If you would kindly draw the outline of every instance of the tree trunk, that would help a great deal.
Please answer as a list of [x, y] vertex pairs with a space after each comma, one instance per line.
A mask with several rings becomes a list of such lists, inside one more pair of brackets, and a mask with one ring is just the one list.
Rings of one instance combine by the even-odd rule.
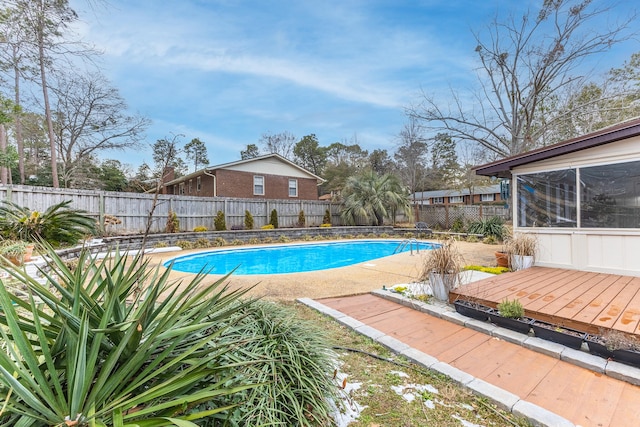
[[[0, 153], [4, 156], [6, 156], [7, 146], [7, 140], [6, 129], [4, 124], [0, 123]], [[0, 166], [0, 181], [3, 185], [7, 185], [7, 174], [8, 174], [6, 166]]]
[[[18, 154], [20, 184], [25, 185], [25, 166], [24, 145], [22, 131], [21, 111], [19, 109], [14, 117], [16, 137], [16, 142]], [[16, 107], [20, 108], [20, 81], [19, 77], [20, 75], [17, 61], [14, 59], [14, 69], [15, 91], [15, 103]], [[17, 56], [16, 48], [14, 45], [14, 58], [16, 58]]]
[[45, 68], [43, 39], [41, 34], [38, 39], [39, 47], [39, 60], [41, 80], [43, 95], [49, 142], [50, 142], [51, 164], [52, 183], [54, 188], [59, 188], [59, 184], [57, 168], [57, 154], [55, 137], [49, 101]]

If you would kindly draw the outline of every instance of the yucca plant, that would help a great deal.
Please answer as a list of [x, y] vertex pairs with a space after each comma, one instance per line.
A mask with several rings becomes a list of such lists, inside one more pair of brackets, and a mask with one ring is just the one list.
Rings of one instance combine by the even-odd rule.
[[204, 274], [196, 275], [187, 285], [168, 280], [171, 269], [149, 268], [148, 261], [139, 256], [129, 261], [117, 251], [107, 260], [99, 261], [84, 251], [80, 256], [78, 267], [72, 272], [50, 247], [45, 254], [50, 261], [47, 270], [42, 270], [47, 283], [41, 284], [19, 269], [6, 268], [14, 280], [26, 289], [27, 298], [23, 299], [10, 292], [4, 282], [0, 288], [0, 334], [4, 342], [0, 354], [0, 425], [9, 426], [196, 426], [195, 421], [229, 410], [233, 404], [197, 411], [189, 410], [198, 405], [254, 387], [240, 378], [234, 366], [222, 363], [228, 348], [217, 343], [221, 334], [234, 325], [225, 321], [253, 302], [239, 299], [245, 291], [230, 292], [222, 284], [226, 277], [211, 285], [201, 287]]
[[96, 221], [87, 215], [85, 211], [70, 208], [71, 199], [51, 206], [43, 212], [33, 211], [26, 207], [22, 207], [9, 201], [3, 201], [0, 207], [0, 234], [6, 238], [37, 243], [43, 240], [54, 246], [65, 244], [71, 245], [76, 244], [83, 236], [96, 233]]

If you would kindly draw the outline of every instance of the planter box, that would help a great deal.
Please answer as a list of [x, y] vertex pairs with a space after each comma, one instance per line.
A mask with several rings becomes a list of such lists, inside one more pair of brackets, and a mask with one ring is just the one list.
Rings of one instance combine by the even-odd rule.
[[586, 334], [582, 332], [567, 328], [561, 327], [541, 321], [534, 321], [531, 326], [534, 332], [535, 336], [543, 339], [561, 344], [574, 349], [580, 349], [585, 338]]
[[463, 300], [457, 300], [453, 302], [455, 308], [458, 313], [471, 318], [479, 320], [486, 321], [489, 319], [488, 313], [492, 308], [483, 305]]
[[504, 317], [500, 315], [498, 310], [492, 310], [488, 314], [491, 322], [497, 325], [520, 333], [527, 334], [530, 332], [531, 326], [534, 320], [526, 317], [522, 318], [510, 318]]
[[587, 335], [585, 339], [590, 353], [605, 358], [614, 360], [618, 362], [637, 367], [640, 367], [640, 352], [624, 349], [620, 349], [610, 350], [599, 340], [597, 336]]

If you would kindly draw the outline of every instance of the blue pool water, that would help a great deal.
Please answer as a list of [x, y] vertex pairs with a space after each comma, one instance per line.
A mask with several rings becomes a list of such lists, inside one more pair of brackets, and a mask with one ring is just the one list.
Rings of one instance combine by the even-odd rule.
[[[196, 273], [203, 271], [213, 274], [227, 274], [237, 267], [234, 275], [278, 274], [304, 272], [321, 270], [342, 267], [392, 255], [396, 252], [408, 252], [410, 248], [407, 244], [399, 251], [400, 240], [359, 240], [344, 242], [326, 242], [314, 244], [300, 244], [247, 248], [228, 249], [204, 252], [178, 257], [164, 263], [164, 267], [168, 266], [173, 262], [173, 270], [184, 272]], [[438, 245], [426, 242], [418, 242], [419, 250], [426, 250], [432, 249]], [[415, 241], [412, 250], [417, 250]]]

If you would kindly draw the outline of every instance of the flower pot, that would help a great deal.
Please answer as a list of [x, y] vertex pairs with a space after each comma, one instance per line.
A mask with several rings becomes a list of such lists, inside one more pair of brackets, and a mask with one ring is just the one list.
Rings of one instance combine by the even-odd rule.
[[580, 349], [581, 346], [586, 334], [582, 332], [567, 328], [554, 325], [549, 323], [539, 321], [535, 320], [531, 326], [536, 337], [561, 344], [570, 348], [576, 349]]
[[534, 258], [533, 256], [521, 255], [517, 255], [513, 254], [515, 255], [511, 255], [511, 261], [512, 269], [517, 271], [518, 270], [522, 270], [533, 266]]
[[489, 307], [476, 303], [474, 303], [469, 301], [461, 300], [454, 301], [454, 306], [457, 312], [467, 317], [473, 318], [479, 320], [486, 321], [489, 319], [488, 315], [488, 311], [491, 310]]
[[605, 358], [614, 360], [618, 362], [637, 367], [640, 367], [640, 352], [627, 349], [616, 349], [610, 350], [598, 336], [587, 335], [585, 339], [590, 353]]
[[23, 262], [27, 262], [31, 261], [32, 256], [34, 248], [34, 244], [30, 244], [26, 246], [25, 252], [23, 256]]
[[507, 252], [497, 251], [495, 252], [496, 262], [498, 267], [503, 267], [508, 268], [509, 266], [509, 260]]
[[511, 330], [525, 334], [530, 333], [531, 325], [534, 320], [526, 317], [520, 318], [510, 318], [504, 317], [500, 315], [498, 310], [493, 309], [487, 313], [491, 322], [497, 325]]
[[449, 295], [449, 291], [455, 287], [457, 279], [457, 274], [446, 274], [442, 273], [430, 272], [429, 275], [429, 280], [433, 295], [437, 299], [441, 301], [448, 301]]

